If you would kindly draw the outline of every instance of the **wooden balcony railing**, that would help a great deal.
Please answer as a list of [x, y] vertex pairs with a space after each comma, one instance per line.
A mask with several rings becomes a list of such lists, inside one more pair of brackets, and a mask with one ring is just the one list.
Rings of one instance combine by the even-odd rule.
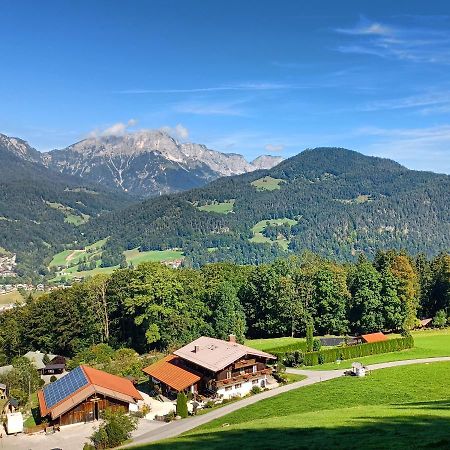
[[242, 382], [248, 381], [259, 378], [263, 375], [270, 375], [273, 369], [267, 368], [253, 373], [248, 373], [241, 375], [236, 375], [231, 378], [218, 381], [215, 382], [216, 387], [219, 388], [225, 386], [233, 385], [237, 383]]

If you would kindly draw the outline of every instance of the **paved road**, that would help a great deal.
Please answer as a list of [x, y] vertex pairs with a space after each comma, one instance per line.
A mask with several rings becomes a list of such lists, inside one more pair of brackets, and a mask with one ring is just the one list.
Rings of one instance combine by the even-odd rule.
[[[203, 415], [197, 416], [182, 420], [169, 423], [162, 426], [153, 431], [136, 436], [130, 446], [134, 445], [154, 442], [163, 439], [172, 438], [215, 419], [265, 399], [273, 397], [282, 393], [303, 387], [343, 376], [347, 369], [322, 371], [314, 370], [287, 369], [288, 373], [304, 375], [308, 377], [304, 380], [280, 387], [270, 391], [266, 391], [257, 395], [229, 404]], [[366, 366], [371, 370], [376, 370], [386, 368], [415, 364], [424, 364], [433, 362], [450, 361], [450, 357], [439, 357], [435, 358], [430, 358], [389, 362]]]

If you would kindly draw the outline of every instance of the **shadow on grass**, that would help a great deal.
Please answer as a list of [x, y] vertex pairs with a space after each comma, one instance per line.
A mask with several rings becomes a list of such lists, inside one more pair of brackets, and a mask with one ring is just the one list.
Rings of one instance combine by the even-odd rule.
[[450, 432], [449, 419], [438, 416], [423, 415], [411, 417], [392, 417], [387, 420], [380, 420], [369, 417], [360, 417], [353, 421], [353, 425], [340, 427], [283, 428], [257, 429], [246, 429], [234, 430], [230, 427], [216, 432], [183, 436], [169, 441], [138, 447], [139, 449], [162, 450], [225, 450], [233, 449], [240, 450], [254, 449], [263, 450], [282, 449], [295, 450], [348, 449], [387, 449], [391, 450], [412, 449], [450, 449]]
[[395, 406], [399, 408], [416, 409], [420, 409], [443, 410], [450, 410], [450, 400], [436, 400], [438, 401], [418, 402], [406, 403]]

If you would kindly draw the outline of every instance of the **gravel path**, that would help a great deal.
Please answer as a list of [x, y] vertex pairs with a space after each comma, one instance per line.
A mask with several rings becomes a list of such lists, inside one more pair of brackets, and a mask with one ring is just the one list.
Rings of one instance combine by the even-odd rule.
[[[163, 439], [172, 438], [206, 423], [247, 406], [268, 398], [296, 389], [343, 376], [347, 369], [322, 371], [314, 370], [287, 369], [288, 373], [304, 375], [308, 377], [301, 381], [290, 384], [246, 398], [234, 403], [229, 404], [200, 416], [191, 417], [187, 419], [172, 422], [164, 425], [150, 432], [141, 434], [135, 437], [132, 444], [127, 447], [135, 445], [154, 442]], [[438, 357], [434, 358], [429, 358], [397, 361], [368, 365], [369, 370], [375, 370], [387, 368], [415, 364], [425, 364], [435, 362], [450, 361], [450, 357]]]

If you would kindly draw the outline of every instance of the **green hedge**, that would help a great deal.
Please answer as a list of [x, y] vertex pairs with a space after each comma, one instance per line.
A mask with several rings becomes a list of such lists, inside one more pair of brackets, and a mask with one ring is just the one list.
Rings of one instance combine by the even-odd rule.
[[411, 336], [392, 339], [386, 341], [331, 348], [302, 354], [298, 351], [284, 353], [280, 352], [273, 353], [287, 365], [299, 365], [312, 366], [336, 361], [337, 360], [344, 360], [378, 354], [394, 352], [414, 347], [414, 340]]
[[285, 354], [291, 352], [297, 351], [306, 352], [307, 348], [306, 345], [306, 341], [298, 341], [298, 342], [291, 344], [287, 344], [269, 349], [265, 349], [264, 351], [268, 353], [276, 355], [277, 354]]

